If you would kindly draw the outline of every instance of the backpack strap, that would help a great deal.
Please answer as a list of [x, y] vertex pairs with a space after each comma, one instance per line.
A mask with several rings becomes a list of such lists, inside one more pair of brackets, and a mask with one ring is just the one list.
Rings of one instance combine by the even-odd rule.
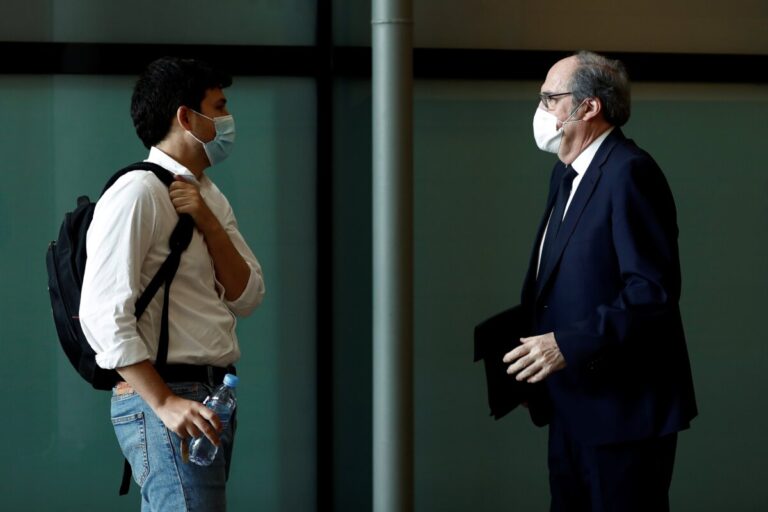
[[[171, 251], [165, 261], [137, 300], [135, 307], [135, 317], [139, 319], [161, 286], [164, 285], [164, 296], [158, 352], [156, 358], [155, 367], [161, 367], [166, 366], [169, 341], [169, 329], [168, 325], [169, 307], [169, 293], [171, 284], [177, 272], [181, 257], [191, 241], [195, 223], [189, 214], [180, 214], [178, 222], [170, 236], [169, 243]], [[174, 174], [159, 165], [151, 162], [137, 162], [122, 169], [112, 176], [102, 191], [102, 195], [121, 177], [129, 172], [137, 170], [151, 171], [164, 184], [169, 187], [174, 180]], [[125, 459], [122, 480], [119, 492], [121, 496], [128, 493], [132, 472], [131, 465]]]
[[133, 171], [141, 170], [153, 172], [158, 179], [169, 188], [174, 179], [175, 175], [160, 165], [152, 162], [143, 161], [141, 162], [136, 162], [125, 167], [116, 172], [108, 181], [105, 185], [102, 191], [102, 195], [121, 177], [126, 174]]
[[122, 496], [126, 495], [128, 493], [132, 476], [132, 469], [127, 459], [124, 459], [124, 463], [122, 479], [119, 491], [119, 495]]

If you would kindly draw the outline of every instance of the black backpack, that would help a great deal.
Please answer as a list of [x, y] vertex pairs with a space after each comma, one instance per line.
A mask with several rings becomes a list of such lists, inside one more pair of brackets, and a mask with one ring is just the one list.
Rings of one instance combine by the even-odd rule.
[[[79, 322], [79, 311], [82, 283], [87, 256], [86, 249], [86, 236], [96, 205], [85, 195], [77, 199], [77, 208], [66, 214], [61, 226], [58, 238], [49, 244], [46, 257], [49, 291], [54, 321], [61, 346], [71, 363], [81, 376], [96, 389], [109, 390], [121, 379], [115, 370], [103, 370], [96, 364], [95, 353], [85, 338]], [[170, 285], [178, 268], [181, 255], [190, 243], [194, 226], [192, 218], [187, 214], [182, 214], [170, 238], [171, 253], [138, 299], [134, 313], [138, 319], [161, 286], [165, 283], [165, 292], [160, 339], [156, 365], [161, 366], [165, 364], [168, 347], [168, 302]], [[175, 175], [161, 166], [150, 162], [138, 162], [120, 170], [111, 177], [102, 191], [102, 196], [122, 175], [135, 170], [149, 170], [168, 187], [173, 181]]]

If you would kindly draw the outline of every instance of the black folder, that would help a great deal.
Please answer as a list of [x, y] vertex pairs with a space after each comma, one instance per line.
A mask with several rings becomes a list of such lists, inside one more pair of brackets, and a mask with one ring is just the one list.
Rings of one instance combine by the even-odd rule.
[[474, 362], [484, 360], [485, 368], [488, 400], [491, 415], [497, 420], [503, 417], [523, 402], [527, 402], [530, 415], [534, 425], [541, 426], [548, 424], [550, 417], [549, 401], [544, 383], [531, 384], [517, 381], [514, 376], [506, 373], [508, 365], [503, 362], [503, 356], [520, 344], [520, 338], [529, 335], [527, 318], [522, 307], [518, 305], [495, 315], [477, 325], [474, 331]]

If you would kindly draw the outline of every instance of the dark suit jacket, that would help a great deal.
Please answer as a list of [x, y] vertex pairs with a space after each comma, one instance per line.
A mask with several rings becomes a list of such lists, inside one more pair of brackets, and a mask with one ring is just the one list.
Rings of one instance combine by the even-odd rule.
[[568, 366], [545, 380], [553, 411], [575, 439], [592, 444], [622, 442], [660, 436], [687, 428], [691, 419], [697, 414], [690, 368], [679, 307], [681, 281], [677, 239], [676, 207], [665, 177], [653, 159], [615, 128], [602, 144], [576, 190], [555, 243], [553, 257], [541, 267], [537, 280], [536, 271], [540, 243], [565, 167], [560, 161], [554, 166], [546, 209], [539, 227], [522, 293], [523, 308], [530, 313], [534, 334], [553, 332]]

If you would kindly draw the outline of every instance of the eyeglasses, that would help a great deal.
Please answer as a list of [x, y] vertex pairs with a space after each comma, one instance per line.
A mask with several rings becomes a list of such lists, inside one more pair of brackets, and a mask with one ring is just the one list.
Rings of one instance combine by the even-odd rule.
[[555, 106], [553, 100], [560, 97], [572, 94], [572, 92], [564, 92], [560, 93], [540, 93], [539, 97], [542, 104], [546, 109], [550, 109], [551, 106]]

